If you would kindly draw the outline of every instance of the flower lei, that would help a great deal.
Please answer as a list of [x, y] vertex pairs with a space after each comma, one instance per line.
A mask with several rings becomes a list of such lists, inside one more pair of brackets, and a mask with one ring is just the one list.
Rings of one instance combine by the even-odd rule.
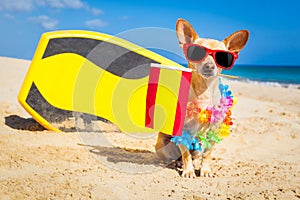
[[[202, 151], [202, 144], [205, 149], [211, 148], [214, 143], [219, 143], [221, 140], [229, 135], [231, 131], [231, 127], [233, 124], [231, 116], [232, 112], [231, 113], [232, 108], [236, 101], [236, 100], [229, 89], [229, 86], [222, 84], [220, 78], [219, 83], [219, 88], [221, 95], [220, 103], [216, 106], [208, 107], [205, 109], [201, 109], [198, 105], [197, 99], [188, 103], [186, 113], [186, 117], [190, 119], [194, 118], [201, 124], [209, 126], [209, 128], [204, 131], [200, 131], [195, 134], [190, 133], [190, 131], [184, 129], [181, 136], [175, 136], [170, 140], [177, 145], [180, 144], [184, 145], [190, 150], [198, 150]], [[200, 140], [201, 146], [199, 143]]]

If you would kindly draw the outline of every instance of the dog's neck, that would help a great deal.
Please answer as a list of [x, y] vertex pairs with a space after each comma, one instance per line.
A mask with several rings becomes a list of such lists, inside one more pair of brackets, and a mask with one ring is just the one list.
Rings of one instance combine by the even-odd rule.
[[200, 75], [195, 71], [193, 71], [192, 76], [192, 78], [190, 90], [189, 101], [195, 100], [196, 99], [202, 109], [206, 109], [206, 107], [211, 106], [214, 104], [215, 96], [215, 88], [216, 90], [218, 84], [217, 77], [205, 78]]

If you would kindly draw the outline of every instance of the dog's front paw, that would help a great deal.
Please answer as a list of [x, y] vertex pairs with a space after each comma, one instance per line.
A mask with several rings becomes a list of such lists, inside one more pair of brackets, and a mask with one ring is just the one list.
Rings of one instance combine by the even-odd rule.
[[185, 178], [196, 178], [196, 173], [195, 175], [194, 169], [190, 170], [186, 170], [188, 169], [184, 170], [183, 171], [181, 176]]
[[213, 177], [213, 174], [211, 168], [209, 164], [204, 162], [200, 170], [200, 176], [205, 177]]
[[191, 159], [190, 161], [183, 165], [183, 171], [181, 176], [187, 178], [194, 178], [196, 177], [193, 165]]

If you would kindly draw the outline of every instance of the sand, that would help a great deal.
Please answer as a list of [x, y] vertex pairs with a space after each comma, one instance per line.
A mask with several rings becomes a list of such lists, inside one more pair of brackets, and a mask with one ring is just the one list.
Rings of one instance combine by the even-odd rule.
[[[257, 85], [235, 81], [230, 81], [230, 86], [238, 99], [238, 103], [234, 109], [235, 127], [232, 134], [215, 147], [213, 154], [212, 168], [215, 174], [214, 178], [200, 177], [193, 179], [181, 178], [178, 171], [171, 167], [162, 166], [157, 163], [153, 152], [154, 148], [155, 136], [145, 139], [136, 139], [124, 135], [115, 130], [111, 124], [103, 124], [104, 136], [117, 146], [97, 147], [97, 140], [92, 140], [95, 135], [99, 140], [99, 133], [89, 133], [89, 140], [82, 139], [81, 135], [76, 132], [67, 132], [57, 133], [45, 130], [36, 123], [17, 102], [17, 95], [31, 61], [0, 57], [0, 194], [0, 199], [199, 199], [300, 199], [300, 90], [289, 88], [274, 87], [263, 85]], [[126, 147], [127, 151], [118, 147]], [[139, 148], [135, 150], [136, 143]]]

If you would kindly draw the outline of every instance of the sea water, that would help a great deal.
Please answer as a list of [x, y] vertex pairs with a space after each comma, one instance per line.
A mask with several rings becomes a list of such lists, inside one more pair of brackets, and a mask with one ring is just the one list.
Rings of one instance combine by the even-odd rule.
[[269, 84], [280, 85], [284, 87], [288, 87], [293, 85], [298, 87], [299, 85], [300, 87], [300, 66], [270, 66], [248, 65], [236, 65], [230, 70], [223, 70], [222, 73], [237, 76], [239, 77], [239, 80], [248, 81], [259, 82]]

